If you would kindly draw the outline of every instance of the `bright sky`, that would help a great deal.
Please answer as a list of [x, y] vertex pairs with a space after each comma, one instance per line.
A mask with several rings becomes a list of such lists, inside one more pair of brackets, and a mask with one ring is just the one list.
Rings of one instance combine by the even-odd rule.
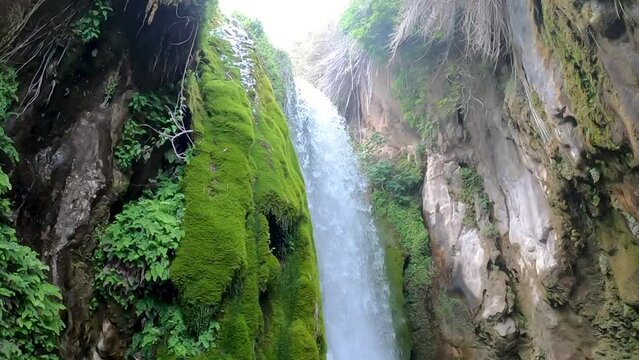
[[296, 42], [304, 40], [308, 33], [322, 28], [331, 21], [337, 21], [348, 4], [350, 0], [220, 0], [219, 4], [223, 12], [227, 14], [237, 11], [247, 16], [261, 20], [268, 37], [276, 47], [291, 51]]

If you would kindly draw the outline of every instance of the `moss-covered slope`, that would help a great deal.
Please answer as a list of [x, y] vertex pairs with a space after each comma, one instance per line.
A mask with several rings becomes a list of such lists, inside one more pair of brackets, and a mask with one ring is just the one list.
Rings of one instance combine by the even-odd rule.
[[210, 31], [223, 20], [214, 20], [215, 24], [203, 32], [200, 45], [201, 53], [199, 68], [189, 81], [190, 106], [196, 138], [196, 153], [186, 170], [185, 181], [186, 210], [184, 223], [185, 237], [181, 243], [171, 269], [172, 279], [180, 292], [181, 302], [187, 311], [187, 321], [195, 328], [212, 320], [221, 322], [216, 348], [201, 356], [202, 359], [317, 359], [324, 358], [325, 350], [317, 269], [303, 180], [289, 135], [285, 117], [274, 97], [270, 82], [252, 49], [254, 89], [244, 89], [239, 69], [232, 64], [234, 55], [229, 44]]

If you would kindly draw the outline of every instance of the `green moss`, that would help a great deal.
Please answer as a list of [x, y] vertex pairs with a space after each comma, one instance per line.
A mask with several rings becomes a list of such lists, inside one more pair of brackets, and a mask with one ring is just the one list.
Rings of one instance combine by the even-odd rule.
[[264, 68], [272, 85], [275, 97], [282, 108], [285, 108], [288, 96], [287, 91], [292, 90], [287, 88], [287, 82], [292, 80], [292, 63], [285, 51], [276, 48], [270, 43], [259, 20], [254, 20], [240, 14], [236, 14], [233, 16], [240, 21], [253, 37], [256, 41], [255, 47], [260, 61]]
[[275, 98], [271, 84], [256, 55], [254, 73], [256, 89], [247, 93], [242, 86], [237, 69], [220, 60], [233, 56], [228, 43], [211, 35], [205, 37], [201, 46], [203, 57], [199, 67], [200, 78], [189, 78], [189, 101], [196, 137], [196, 152], [186, 170], [185, 183], [186, 208], [184, 221], [185, 235], [172, 266], [172, 279], [180, 293], [182, 306], [192, 309], [214, 309], [209, 315], [221, 324], [215, 347], [199, 359], [319, 359], [325, 357], [324, 333], [320, 310], [319, 282], [303, 180], [282, 110]]
[[[254, 138], [249, 102], [241, 85], [236, 81], [215, 78], [214, 73], [205, 72], [201, 80], [200, 92], [207, 111], [193, 114], [194, 127], [199, 136], [197, 143], [197, 152], [186, 169], [185, 180], [186, 209], [184, 222], [185, 235], [172, 266], [173, 281], [182, 289], [185, 302], [195, 305], [218, 305], [224, 293], [246, 266], [247, 258], [245, 243], [246, 234], [245, 219], [252, 209], [252, 185], [255, 169], [249, 158], [249, 154]], [[186, 252], [189, 256], [180, 256]]]
[[570, 2], [559, 0], [553, 0], [543, 6], [543, 20], [542, 37], [548, 49], [553, 49], [559, 59], [562, 75], [565, 80], [566, 88], [573, 102], [572, 111], [578, 123], [583, 129], [590, 144], [595, 147], [617, 150], [618, 146], [612, 140], [613, 117], [602, 98], [608, 80], [602, 65], [593, 51], [597, 46], [586, 32], [577, 33], [575, 29], [586, 27], [573, 23], [581, 18], [576, 12], [577, 10]]
[[599, 225], [597, 229], [598, 237], [599, 242], [608, 255], [608, 259], [613, 273], [615, 282], [622, 300], [631, 305], [635, 305], [639, 304], [639, 286], [636, 285], [639, 280], [639, 245], [635, 243], [634, 237], [630, 228], [620, 212], [613, 210], [607, 215]]
[[401, 240], [399, 235], [393, 226], [386, 218], [378, 215], [376, 210], [375, 222], [378, 234], [385, 248], [385, 259], [386, 271], [389, 283], [393, 321], [402, 359], [409, 359], [412, 346], [412, 335], [407, 318], [406, 304], [404, 292], [404, 278], [403, 271], [407, 260], [408, 254], [403, 248]]
[[390, 228], [398, 235], [402, 247], [409, 256], [408, 264], [402, 264], [404, 268], [403, 277], [403, 287], [407, 318], [413, 340], [412, 354], [418, 358], [430, 359], [435, 356], [437, 327], [430, 300], [433, 294], [432, 283], [433, 271], [430, 248], [430, 243], [418, 203], [414, 200], [406, 202], [397, 200], [385, 191], [375, 191], [372, 198], [373, 211], [377, 217], [386, 219], [391, 226]]
[[[488, 214], [490, 210], [490, 204], [488, 196], [484, 189], [483, 179], [480, 174], [470, 167], [461, 167], [460, 171], [462, 183], [462, 187], [460, 195], [460, 199], [466, 206], [463, 224], [472, 227], [478, 227], [477, 218]], [[480, 214], [477, 214], [477, 207], [476, 202], [478, 202]]]

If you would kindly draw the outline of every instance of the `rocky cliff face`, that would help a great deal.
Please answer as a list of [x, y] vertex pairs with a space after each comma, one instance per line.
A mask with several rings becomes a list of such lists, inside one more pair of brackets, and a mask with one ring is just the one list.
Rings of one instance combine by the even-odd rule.
[[[0, 239], [2, 252], [19, 242], [35, 250], [33, 263], [1, 265], [0, 313], [20, 317], [0, 337], [0, 358], [45, 358], [84, 359], [162, 358], [305, 359], [324, 357], [325, 351], [316, 264], [304, 186], [282, 109], [285, 101], [280, 73], [290, 73], [285, 55], [278, 62], [268, 57], [275, 51], [261, 31], [249, 35], [243, 27], [259, 28], [246, 19], [230, 21], [217, 13], [215, 1], [41, 1], [1, 1], [0, 37], [0, 116], [21, 160], [14, 165], [4, 163], [4, 154], [10, 154], [11, 142], [2, 137], [3, 171], [9, 173], [13, 211], [2, 220], [3, 229], [17, 229], [17, 240]], [[56, 299], [57, 290], [40, 279], [36, 290], [20, 285], [31, 278], [15, 270], [28, 266], [60, 290], [61, 300]], [[29, 313], [34, 308], [56, 314], [53, 320]], [[25, 328], [47, 340], [23, 340]], [[48, 304], [60, 302], [66, 308], [57, 317], [59, 306]], [[270, 77], [279, 85], [274, 93]]]
[[[438, 130], [427, 137], [407, 134], [402, 128], [415, 116], [407, 110], [401, 93], [391, 91], [391, 84], [403, 78], [396, 62], [417, 62], [416, 68], [428, 69], [429, 64], [406, 53], [388, 67], [391, 81], [374, 75], [371, 96], [361, 102], [361, 117], [350, 122], [356, 134], [364, 133], [364, 145], [375, 132], [382, 134], [386, 142], [377, 152], [378, 158], [403, 159], [416, 147], [423, 146], [423, 186], [420, 193], [424, 222], [430, 236], [431, 256], [436, 268], [428, 296], [432, 322], [422, 321], [412, 327], [431, 326], [440, 337], [439, 350], [446, 358], [505, 359], [628, 359], [639, 358], [638, 296], [639, 292], [639, 244], [637, 228], [637, 93], [638, 47], [635, 29], [638, 7], [633, 2], [555, 1], [505, 1], [512, 55], [494, 67], [474, 65], [450, 52], [443, 62], [427, 71], [418, 87], [426, 89], [422, 117], [433, 118]], [[413, 358], [430, 358], [426, 352], [419, 352], [420, 343], [435, 340], [421, 338], [413, 331]], [[462, 300], [466, 311], [453, 306], [447, 296]], [[405, 264], [414, 260], [415, 252], [407, 248]], [[437, 48], [427, 51], [425, 57], [439, 57]], [[403, 288], [406, 296], [414, 289], [405, 280]]]

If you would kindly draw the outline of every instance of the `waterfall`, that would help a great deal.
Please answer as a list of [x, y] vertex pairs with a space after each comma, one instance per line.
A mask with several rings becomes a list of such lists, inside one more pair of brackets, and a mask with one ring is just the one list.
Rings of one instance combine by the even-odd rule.
[[384, 254], [373, 223], [369, 205], [365, 198], [366, 182], [361, 172], [343, 120], [338, 114], [336, 109], [324, 95], [303, 80], [299, 80], [296, 104], [288, 104], [287, 109], [297, 152], [305, 180], [312, 221], [320, 275], [323, 311], [328, 347], [328, 360], [387, 360], [400, 359], [390, 306], [389, 286], [385, 275]]

